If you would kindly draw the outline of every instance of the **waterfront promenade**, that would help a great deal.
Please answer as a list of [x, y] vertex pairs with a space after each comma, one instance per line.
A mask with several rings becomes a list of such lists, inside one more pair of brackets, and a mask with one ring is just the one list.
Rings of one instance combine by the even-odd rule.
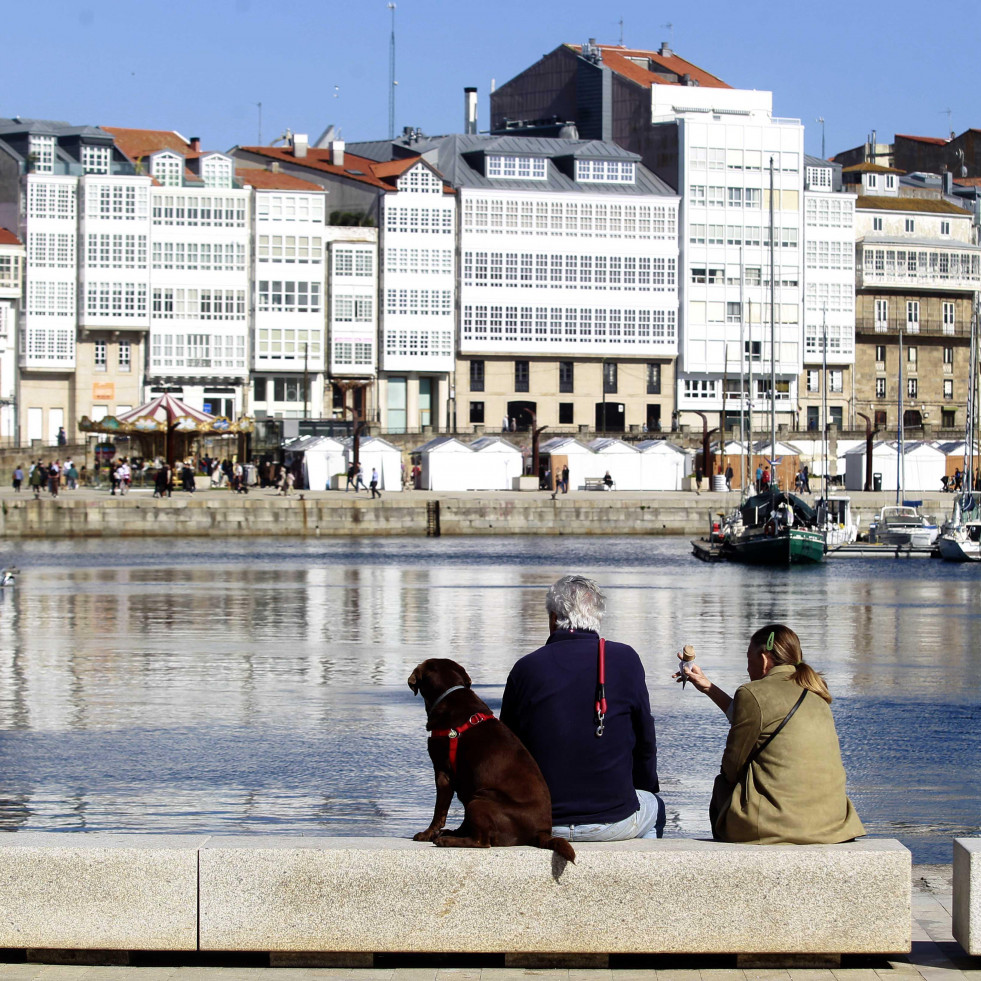
[[521, 981], [535, 977], [551, 981], [920, 981], [981, 981], [981, 959], [967, 957], [951, 936], [952, 876], [951, 865], [913, 866], [913, 951], [905, 958], [855, 958], [841, 969], [781, 968], [736, 969], [735, 958], [705, 957], [653, 957], [641, 966], [615, 966], [611, 969], [521, 969], [464, 964], [464, 958], [449, 959], [446, 966], [419, 965], [418, 960], [393, 958], [372, 969], [265, 967], [262, 958], [244, 959], [235, 955], [210, 957], [207, 963], [182, 962], [180, 956], [150, 958], [136, 966], [77, 966], [18, 962], [13, 953], [0, 951], [0, 981], [183, 981], [234, 981], [261, 978], [271, 981], [314, 981], [321, 978], [348, 981]]
[[[739, 504], [738, 492], [571, 491], [553, 498], [549, 492], [486, 491], [460, 492], [403, 491], [386, 493], [374, 501], [366, 492], [322, 491], [294, 491], [288, 498], [271, 489], [252, 488], [248, 494], [236, 494], [227, 489], [203, 488], [192, 494], [176, 489], [170, 498], [154, 499], [151, 488], [134, 488], [124, 496], [112, 496], [104, 489], [62, 490], [57, 499], [44, 492], [37, 501], [28, 488], [15, 493], [8, 485], [0, 490], [0, 538], [198, 536], [254, 537], [264, 535], [299, 536], [489, 535], [512, 534], [565, 535], [701, 535], [707, 532], [711, 519]], [[895, 502], [895, 492], [852, 492], [852, 507], [864, 529], [881, 506]], [[924, 500], [923, 510], [942, 520], [949, 514], [953, 497], [938, 493], [909, 495]]]

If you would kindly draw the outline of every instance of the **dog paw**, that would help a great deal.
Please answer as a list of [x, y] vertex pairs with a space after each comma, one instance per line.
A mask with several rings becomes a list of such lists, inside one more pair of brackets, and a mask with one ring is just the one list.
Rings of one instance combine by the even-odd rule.
[[439, 830], [428, 829], [418, 833], [413, 836], [413, 841], [431, 842], [438, 838], [440, 834]]

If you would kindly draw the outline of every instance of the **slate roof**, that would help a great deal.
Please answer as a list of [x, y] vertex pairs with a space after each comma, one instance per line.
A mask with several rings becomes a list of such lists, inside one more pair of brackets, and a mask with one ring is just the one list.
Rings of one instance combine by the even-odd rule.
[[[456, 187], [526, 191], [556, 191], [615, 195], [675, 195], [674, 191], [663, 181], [641, 165], [639, 155], [623, 149], [615, 144], [592, 140], [575, 140], [532, 137], [457, 134], [451, 136], [421, 139], [413, 148], [431, 160], [445, 180]], [[546, 157], [552, 161], [572, 158], [585, 159], [617, 159], [636, 163], [636, 183], [579, 183], [555, 166], [548, 166], [546, 180], [532, 180], [487, 178], [481, 170], [482, 156], [497, 154], [526, 157]]]

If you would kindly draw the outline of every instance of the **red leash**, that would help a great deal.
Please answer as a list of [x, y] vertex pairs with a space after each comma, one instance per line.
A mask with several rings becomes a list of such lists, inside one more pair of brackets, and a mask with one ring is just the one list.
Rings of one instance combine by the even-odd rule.
[[605, 727], [605, 718], [607, 710], [607, 703], [605, 695], [605, 639], [601, 637], [599, 641], [598, 654], [598, 678], [595, 707], [597, 725], [595, 733], [596, 737], [602, 737]]
[[466, 723], [455, 728], [436, 730], [431, 730], [431, 738], [449, 738], [449, 762], [451, 771], [455, 774], [458, 743], [459, 737], [468, 730], [481, 723], [494, 718], [493, 713], [474, 713]]

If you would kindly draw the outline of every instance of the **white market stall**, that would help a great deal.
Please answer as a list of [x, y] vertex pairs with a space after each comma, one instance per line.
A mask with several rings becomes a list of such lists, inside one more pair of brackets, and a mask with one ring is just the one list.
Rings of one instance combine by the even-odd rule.
[[421, 471], [421, 489], [441, 491], [463, 491], [473, 488], [479, 479], [478, 471], [482, 465], [477, 456], [470, 447], [451, 436], [440, 436], [433, 439], [412, 451], [414, 457], [419, 456]]
[[594, 439], [588, 446], [600, 460], [602, 472], [597, 475], [602, 476], [609, 472], [617, 490], [640, 490], [645, 489], [642, 476], [642, 460], [637, 449], [621, 440], [607, 437]]
[[313, 490], [331, 489], [331, 476], [345, 473], [348, 465], [343, 443], [331, 437], [319, 436], [307, 436], [292, 441], [283, 448], [286, 466], [292, 468], [298, 463], [302, 466], [304, 487]]
[[540, 445], [539, 452], [540, 459], [552, 473], [552, 482], [550, 486], [555, 486], [559, 478], [563, 465], [567, 465], [569, 469], [569, 489], [573, 490], [582, 488], [587, 477], [602, 477], [606, 471], [602, 461], [590, 448], [570, 437], [557, 436]]
[[[372, 469], [377, 469], [379, 476], [379, 489], [390, 492], [402, 490], [402, 453], [397, 447], [378, 437], [360, 437], [359, 446], [359, 460], [363, 469], [364, 481], [366, 485], [370, 483]], [[353, 460], [353, 437], [348, 437], [342, 441], [345, 448], [345, 472]]]
[[[946, 466], [946, 458], [941, 450], [931, 443], [920, 441], [904, 443], [903, 464], [903, 494], [939, 491]], [[898, 446], [896, 442], [877, 441], [872, 447], [872, 472], [881, 475], [883, 491], [897, 491], [897, 466]], [[846, 453], [846, 488], [851, 491], [864, 489], [866, 449], [864, 443]]]
[[508, 441], [496, 436], [484, 436], [473, 441], [469, 446], [477, 458], [476, 481], [472, 486], [478, 490], [510, 490], [514, 485], [514, 480], [523, 474], [523, 456], [520, 450]]
[[636, 444], [641, 466], [641, 485], [643, 490], [656, 490], [679, 491], [683, 488], [682, 480], [690, 472], [689, 454], [671, 442], [663, 440], [646, 440]]

